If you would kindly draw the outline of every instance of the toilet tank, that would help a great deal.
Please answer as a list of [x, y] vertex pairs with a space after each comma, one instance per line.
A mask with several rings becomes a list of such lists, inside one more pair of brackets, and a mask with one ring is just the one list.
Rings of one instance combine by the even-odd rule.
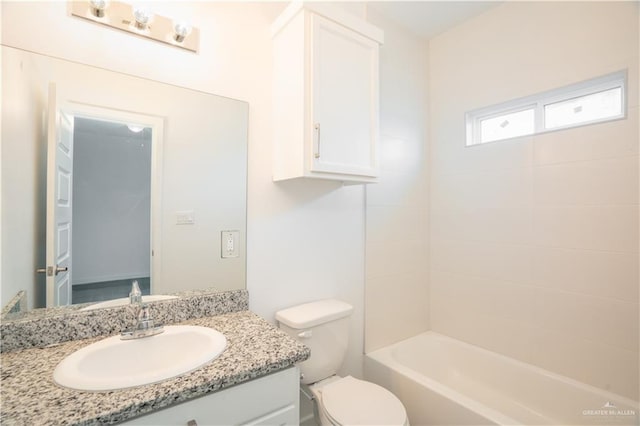
[[344, 359], [348, 343], [349, 317], [353, 311], [353, 307], [348, 303], [334, 299], [327, 299], [292, 307], [276, 312], [276, 318], [279, 323], [280, 328], [297, 340], [312, 349], [310, 358], [299, 365], [303, 377], [301, 381], [304, 384], [314, 383], [336, 374]]

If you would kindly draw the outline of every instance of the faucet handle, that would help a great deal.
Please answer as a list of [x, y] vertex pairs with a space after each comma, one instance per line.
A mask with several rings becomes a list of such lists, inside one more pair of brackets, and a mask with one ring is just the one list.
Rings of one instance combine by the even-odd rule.
[[142, 304], [139, 311], [137, 321], [135, 327], [136, 330], [146, 330], [154, 328], [154, 320], [151, 315], [150, 311], [150, 307], [146, 304]]
[[121, 333], [121, 339], [126, 340], [147, 337], [162, 333], [164, 331], [162, 325], [156, 326], [150, 312], [150, 307], [146, 304], [141, 304], [138, 311], [137, 320], [133, 330]]
[[138, 313], [138, 321], [154, 321], [151, 317], [149, 306], [146, 304], [140, 304], [140, 309]]

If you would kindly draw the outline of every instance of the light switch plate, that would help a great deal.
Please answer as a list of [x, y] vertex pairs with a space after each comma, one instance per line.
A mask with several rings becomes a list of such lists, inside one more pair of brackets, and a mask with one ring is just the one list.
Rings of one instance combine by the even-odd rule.
[[191, 211], [177, 211], [176, 214], [176, 224], [179, 225], [191, 225], [195, 224], [195, 214], [193, 210], [189, 210]]

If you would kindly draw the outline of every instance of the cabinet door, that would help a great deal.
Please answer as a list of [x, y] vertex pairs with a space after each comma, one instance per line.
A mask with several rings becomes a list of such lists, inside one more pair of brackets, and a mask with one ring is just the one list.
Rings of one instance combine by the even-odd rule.
[[312, 26], [311, 83], [312, 109], [311, 113], [313, 130], [312, 136], [313, 155], [311, 171], [377, 177], [378, 89], [378, 43], [340, 25], [311, 13]]
[[280, 426], [295, 425], [299, 424], [299, 410], [297, 406], [293, 404], [287, 406], [267, 414], [244, 424], [241, 426]]
[[277, 425], [295, 425], [299, 423], [299, 370], [296, 366], [284, 370], [197, 398], [190, 400], [128, 420], [122, 425], [167, 426], [186, 425], [195, 423], [201, 426], [222, 425], [244, 425], [248, 426]]

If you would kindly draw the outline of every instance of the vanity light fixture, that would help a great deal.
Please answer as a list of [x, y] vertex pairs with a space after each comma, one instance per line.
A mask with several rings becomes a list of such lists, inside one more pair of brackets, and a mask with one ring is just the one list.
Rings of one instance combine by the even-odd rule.
[[69, 0], [71, 15], [150, 39], [197, 53], [199, 46], [199, 30], [184, 22], [167, 17], [155, 14], [144, 4], [134, 6], [123, 2], [112, 0], [97, 0], [77, 1]]
[[134, 24], [135, 28], [141, 31], [144, 31], [148, 29], [154, 15], [148, 8], [144, 7], [136, 7], [133, 12], [134, 20]]
[[174, 35], [173, 39], [178, 43], [183, 43], [185, 39], [191, 32], [192, 28], [188, 23], [184, 22], [174, 23]]
[[106, 0], [89, 0], [92, 15], [96, 17], [97, 18], [103, 18], [105, 14], [105, 10], [108, 6], [110, 1]]
[[135, 133], [139, 133], [144, 130], [145, 127], [143, 126], [132, 124], [128, 124], [127, 127], [131, 132]]

